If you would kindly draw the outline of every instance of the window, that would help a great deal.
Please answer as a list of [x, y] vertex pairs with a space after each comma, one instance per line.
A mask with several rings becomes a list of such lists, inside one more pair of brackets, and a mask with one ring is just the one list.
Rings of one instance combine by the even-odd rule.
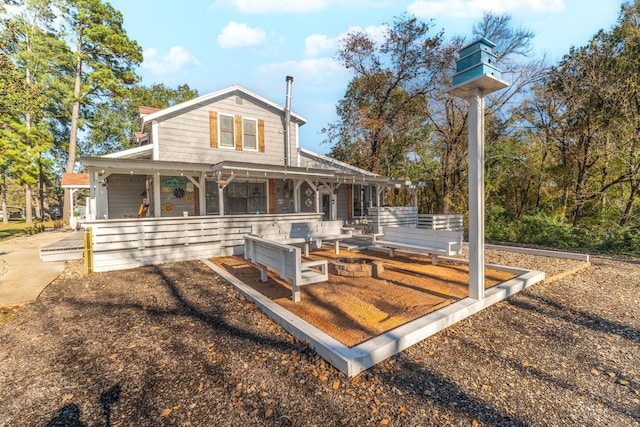
[[267, 182], [255, 182], [247, 181], [243, 182], [237, 181], [232, 181], [225, 189], [225, 211], [229, 214], [258, 213], [267, 213]]
[[251, 150], [257, 150], [257, 137], [256, 139], [257, 133], [257, 124], [256, 120], [252, 119], [243, 118], [243, 145], [244, 149]]
[[235, 117], [221, 114], [219, 115], [220, 121], [220, 147], [226, 147], [233, 148], [235, 147], [234, 118]]
[[375, 190], [371, 186], [355, 185], [353, 187], [353, 217], [363, 217], [367, 216], [368, 212], [368, 208], [370, 205], [372, 200], [376, 200], [374, 196], [372, 196], [372, 190], [375, 195]]
[[244, 118], [239, 115], [233, 115], [220, 113], [213, 111], [209, 111], [209, 128], [210, 138], [209, 142], [211, 148], [220, 148], [252, 151], [265, 152], [265, 139], [264, 130], [265, 124], [264, 119], [258, 119]]

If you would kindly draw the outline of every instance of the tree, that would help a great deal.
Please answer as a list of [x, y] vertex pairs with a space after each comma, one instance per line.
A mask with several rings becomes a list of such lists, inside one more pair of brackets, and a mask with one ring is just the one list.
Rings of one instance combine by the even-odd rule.
[[[11, 96], [16, 100], [12, 104], [13, 109], [5, 116], [4, 129], [7, 140], [13, 142], [7, 154], [12, 156], [9, 171], [16, 180], [25, 187], [26, 223], [32, 223], [32, 191], [37, 182], [41, 183], [48, 160], [46, 156], [53, 143], [48, 113], [52, 104], [61, 97], [53, 95], [51, 88], [56, 86], [54, 81], [61, 78], [61, 66], [68, 58], [69, 51], [52, 24], [55, 18], [52, 8], [53, 2], [42, 0], [29, 0], [24, 4], [19, 13], [9, 16], [3, 23], [3, 37], [11, 47], [11, 51], [7, 51], [8, 57], [15, 69], [16, 79]], [[41, 197], [38, 206], [42, 209], [43, 201]]]
[[[442, 33], [429, 37], [431, 25], [403, 16], [390, 28], [383, 42], [378, 45], [370, 36], [360, 33], [351, 34], [343, 43], [339, 56], [347, 68], [354, 71], [354, 76], [337, 108], [339, 120], [327, 127], [328, 141], [334, 143], [332, 154], [341, 159], [376, 172], [425, 181], [429, 186], [421, 192], [436, 202], [428, 202], [434, 211], [446, 213], [466, 208], [467, 130], [467, 103], [457, 100], [448, 93], [459, 50], [464, 43], [464, 38], [456, 37], [449, 43], [443, 43]], [[487, 133], [493, 135], [487, 147], [500, 143], [500, 133], [505, 127], [505, 120], [496, 114], [508, 103], [522, 102], [522, 94], [536, 79], [542, 66], [541, 62], [524, 62], [519, 60], [528, 53], [533, 34], [523, 29], [511, 29], [509, 15], [486, 14], [474, 30], [474, 37], [492, 38], [495, 43], [497, 56], [503, 62], [512, 83], [510, 88], [489, 97], [487, 104]]]
[[176, 89], [170, 88], [162, 84], [154, 84], [148, 87], [137, 85], [131, 88], [124, 97], [112, 97], [97, 105], [89, 129], [87, 153], [99, 155], [132, 147], [136, 141], [135, 134], [139, 130], [138, 111], [138, 106], [145, 106], [162, 109], [198, 97], [197, 91], [190, 88], [187, 84], [179, 85]]
[[338, 57], [346, 68], [353, 72], [354, 76], [337, 108], [339, 120], [324, 130], [328, 137], [328, 141], [334, 143], [332, 155], [372, 171], [389, 175], [400, 172], [396, 168], [412, 151], [424, 120], [425, 96], [434, 86], [433, 72], [437, 49], [442, 43], [442, 33], [430, 35], [431, 25], [405, 15], [397, 19], [392, 26], [388, 27], [383, 40], [379, 43], [366, 33], [359, 31], [351, 33], [344, 39]]
[[622, 4], [618, 25], [613, 29], [613, 41], [615, 45], [615, 50], [620, 54], [616, 57], [615, 64], [616, 74], [619, 78], [621, 85], [619, 92], [619, 99], [621, 103], [619, 131], [616, 135], [623, 141], [620, 145], [620, 153], [623, 157], [629, 182], [629, 189], [627, 199], [619, 223], [624, 226], [629, 224], [632, 219], [634, 204], [640, 193], [640, 77], [638, 73], [640, 66], [640, 1]]
[[[73, 56], [74, 82], [72, 93], [71, 123], [66, 172], [74, 172], [76, 158], [78, 130], [81, 126], [81, 113], [90, 111], [101, 96], [116, 96], [123, 97], [130, 86], [136, 83], [137, 77], [133, 71], [135, 66], [142, 62], [142, 51], [136, 42], [129, 39], [122, 25], [123, 19], [122, 14], [110, 5], [99, 0], [65, 0], [64, 17], [69, 26], [69, 30], [74, 44]], [[70, 201], [69, 192], [65, 191], [64, 199], [63, 218], [69, 218], [70, 210]]]
[[559, 117], [561, 132], [556, 139], [557, 156], [563, 166], [561, 170], [565, 173], [573, 170], [573, 226], [580, 224], [585, 214], [585, 210], [590, 202], [604, 196], [608, 189], [626, 180], [625, 172], [612, 169], [612, 157], [617, 149], [616, 139], [613, 133], [614, 125], [620, 113], [620, 86], [617, 81], [616, 56], [610, 34], [601, 31], [592, 38], [588, 45], [580, 48], [572, 48], [558, 66], [552, 68], [547, 86], [560, 105]]

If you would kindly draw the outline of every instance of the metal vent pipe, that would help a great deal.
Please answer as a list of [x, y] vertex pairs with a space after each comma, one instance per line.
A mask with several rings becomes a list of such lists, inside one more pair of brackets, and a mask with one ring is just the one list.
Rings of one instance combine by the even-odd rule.
[[291, 93], [292, 89], [293, 77], [291, 76], [286, 76], [286, 90], [285, 113], [284, 142], [285, 166], [291, 166], [291, 140], [290, 129], [291, 107]]

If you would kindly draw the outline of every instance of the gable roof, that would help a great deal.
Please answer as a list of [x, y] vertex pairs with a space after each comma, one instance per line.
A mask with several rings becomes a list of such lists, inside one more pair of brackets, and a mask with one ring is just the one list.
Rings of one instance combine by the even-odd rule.
[[[206, 94], [188, 101], [183, 102], [175, 105], [146, 115], [142, 117], [142, 124], [143, 128], [147, 124], [155, 120], [160, 120], [174, 116], [185, 110], [202, 105], [213, 99], [231, 94], [235, 92], [240, 92], [266, 106], [275, 109], [284, 113], [285, 107], [279, 104], [273, 102], [239, 85], [234, 85], [227, 88]], [[291, 119], [296, 121], [301, 125], [305, 124], [307, 120], [302, 116], [291, 112]]]
[[100, 156], [106, 158], [130, 158], [134, 159], [139, 158], [151, 158], [154, 146], [152, 143], [143, 145], [120, 151]]
[[[361, 175], [374, 176], [381, 176], [381, 175], [368, 171], [321, 154], [303, 147], [299, 147], [298, 150], [300, 154], [327, 168], [335, 169], [343, 172]], [[305, 166], [301, 164], [300, 166]]]
[[142, 116], [154, 113], [155, 112], [160, 111], [160, 109], [159, 108], [144, 106], [139, 106], [138, 109], [138, 113]]

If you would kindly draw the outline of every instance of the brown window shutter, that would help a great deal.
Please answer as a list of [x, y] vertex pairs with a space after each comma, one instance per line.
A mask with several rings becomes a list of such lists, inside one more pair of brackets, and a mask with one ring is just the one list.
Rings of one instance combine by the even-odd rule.
[[273, 214], [277, 213], [276, 210], [276, 193], [275, 184], [274, 180], [270, 179], [269, 181], [268, 179], [268, 193], [269, 197], [268, 202], [269, 202], [268, 207], [268, 212], [269, 214]]
[[264, 120], [259, 118], [258, 123], [258, 151], [261, 152], [265, 152], [265, 143], [264, 124]]
[[218, 148], [218, 132], [217, 117], [217, 113], [213, 111], [209, 111], [210, 129], [210, 147], [213, 148]]
[[243, 149], [242, 142], [243, 137], [242, 122], [242, 116], [236, 115], [235, 118], [235, 140], [236, 150], [241, 150]]

